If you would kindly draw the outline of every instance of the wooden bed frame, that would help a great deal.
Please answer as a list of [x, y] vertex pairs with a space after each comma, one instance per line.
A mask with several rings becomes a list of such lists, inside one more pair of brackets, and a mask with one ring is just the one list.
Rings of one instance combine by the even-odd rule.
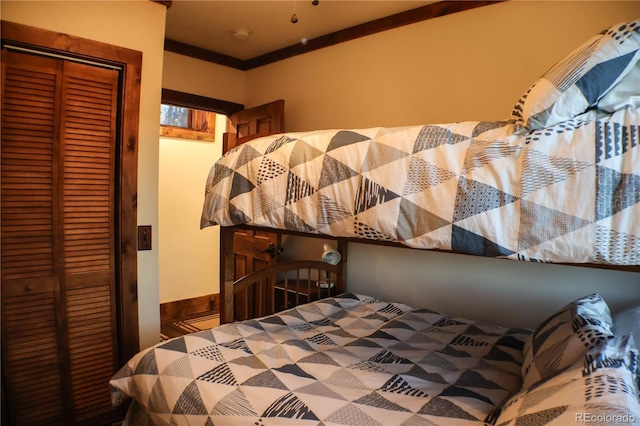
[[[333, 238], [328, 236], [273, 230], [278, 233], [333, 240], [337, 241], [337, 250], [341, 255], [341, 260], [336, 266], [317, 260], [303, 260], [279, 263], [248, 274], [235, 280], [236, 272], [233, 249], [233, 237], [236, 227], [221, 227], [220, 234], [221, 247], [220, 254], [220, 264], [221, 300], [220, 313], [221, 323], [249, 319], [271, 314], [316, 299], [340, 294], [346, 291], [347, 240]], [[333, 286], [315, 285], [323, 281], [329, 281]], [[255, 227], [243, 226], [244, 228], [255, 229]]]
[[[317, 234], [309, 234], [293, 231], [268, 229], [269, 232], [335, 241], [342, 256], [341, 262], [335, 266], [320, 261], [308, 260], [293, 261], [281, 263], [253, 272], [236, 280], [233, 249], [233, 237], [235, 229], [240, 228], [258, 230], [266, 229], [247, 225], [239, 225], [232, 227], [221, 227], [220, 275], [221, 289], [221, 323], [254, 318], [275, 313], [281, 310], [324, 297], [333, 296], [346, 292], [347, 260], [347, 247], [349, 242], [408, 248], [400, 243], [351, 238], [339, 238]], [[599, 264], [565, 264], [571, 266], [613, 270], [640, 273], [640, 264], [631, 266]], [[317, 276], [324, 277], [327, 273], [335, 285], [331, 292], [327, 292], [310, 281], [318, 281]], [[278, 293], [279, 292], [285, 295], [284, 303]]]
[[[220, 245], [221, 323], [253, 318], [278, 312], [274, 291], [283, 289], [278, 285], [278, 277], [286, 273], [304, 277], [303, 271], [310, 268], [319, 272], [336, 274], [335, 287], [336, 292], [330, 295], [336, 295], [346, 291], [346, 279], [347, 247], [349, 242], [408, 248], [401, 243], [353, 238], [339, 238], [326, 235], [314, 234], [244, 225], [238, 225], [231, 227], [220, 227]], [[234, 262], [233, 237], [235, 229], [248, 229], [271, 232], [283, 235], [292, 235], [336, 241], [342, 258], [340, 264], [335, 267], [318, 261], [305, 261], [280, 264], [256, 271], [236, 280], [237, 272]], [[225, 133], [223, 152], [233, 147], [260, 137], [281, 133], [284, 129], [284, 101], [280, 100], [275, 102], [233, 114], [231, 118], [231, 133]], [[640, 273], [640, 265], [625, 266], [621, 265], [575, 263], [566, 265]], [[307, 288], [303, 291], [285, 291], [291, 298], [293, 304], [285, 303], [284, 307], [292, 307], [311, 293], [311, 288]], [[251, 123], [253, 119], [263, 122], [271, 120], [270, 125], [266, 131], [254, 123], [245, 125], [241, 131], [240, 121]], [[304, 287], [299, 280], [290, 284], [297, 288]], [[442, 251], [435, 248], [428, 251]], [[454, 250], [446, 253], [456, 253]]]
[[333, 265], [319, 261], [309, 260], [280, 263], [251, 273], [235, 281], [225, 281], [225, 307], [223, 319], [224, 323], [239, 320], [249, 319], [268, 315], [305, 303], [315, 300], [344, 293], [345, 287], [343, 280], [339, 278], [344, 265]]

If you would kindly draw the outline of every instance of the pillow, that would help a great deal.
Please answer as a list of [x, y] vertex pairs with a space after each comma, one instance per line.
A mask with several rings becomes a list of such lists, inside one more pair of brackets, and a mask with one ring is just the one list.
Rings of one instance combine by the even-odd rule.
[[498, 426], [527, 425], [556, 425], [560, 426], [589, 423], [594, 424], [620, 424], [637, 425], [640, 420], [640, 408], [637, 377], [638, 353], [634, 347], [632, 337], [628, 335], [614, 338], [594, 348], [565, 371], [530, 389], [522, 391], [512, 397], [494, 414], [487, 420]]
[[613, 321], [613, 331], [615, 335], [621, 335], [632, 334], [636, 340], [636, 341], [640, 343], [640, 306], [636, 306], [628, 309], [615, 315]]
[[600, 98], [605, 94], [631, 70], [640, 57], [640, 19], [615, 25], [586, 41], [560, 62], [555, 65], [533, 84], [515, 105], [511, 117], [515, 122], [518, 133], [529, 132], [551, 126], [572, 118], [595, 106]]
[[597, 293], [577, 300], [566, 305], [553, 315], [540, 324], [528, 338], [523, 349], [524, 360], [522, 368], [523, 389], [528, 388], [539, 382], [555, 375], [580, 359], [590, 349], [612, 336], [611, 328], [612, 322], [610, 311], [605, 301]]
[[628, 74], [623, 77], [615, 86], [598, 101], [597, 108], [610, 113], [620, 110], [627, 107], [635, 108], [640, 107], [640, 59], [633, 67]]

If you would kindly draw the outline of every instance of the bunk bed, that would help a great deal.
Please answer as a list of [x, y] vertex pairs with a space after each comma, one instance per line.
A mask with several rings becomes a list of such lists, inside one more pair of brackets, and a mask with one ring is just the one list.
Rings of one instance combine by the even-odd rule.
[[[345, 291], [345, 260], [337, 264], [308, 260], [277, 265], [225, 283], [224, 304], [232, 323], [162, 342], [137, 354], [110, 380], [114, 404], [130, 403], [126, 424], [279, 425], [462, 425], [567, 424], [581, 422], [639, 424], [639, 353], [630, 330], [615, 326], [606, 300], [594, 293], [568, 303], [534, 329], [508, 328]], [[234, 227], [246, 226], [336, 238], [344, 255], [346, 241], [355, 240], [526, 261], [576, 263], [640, 271], [640, 20], [616, 25], [591, 38], [535, 82], [517, 103], [510, 119], [499, 123], [469, 122], [385, 129], [347, 129], [281, 134], [256, 139], [230, 150], [212, 167], [203, 208], [202, 226], [223, 225], [223, 240]], [[234, 308], [251, 305], [253, 310], [234, 314]]]

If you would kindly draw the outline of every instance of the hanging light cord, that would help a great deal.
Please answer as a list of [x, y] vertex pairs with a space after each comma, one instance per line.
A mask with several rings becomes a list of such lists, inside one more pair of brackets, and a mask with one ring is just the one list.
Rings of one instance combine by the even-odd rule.
[[[290, 21], [294, 24], [298, 22], [298, 18], [296, 12], [297, 0], [294, 0], [293, 14], [292, 15]], [[319, 4], [319, 0], [313, 0], [311, 1], [312, 5], [316, 6]]]
[[293, 24], [297, 23], [298, 21], [297, 15], [296, 14], [296, 10], [297, 0], [294, 0], [294, 3], [293, 14], [290, 19]]

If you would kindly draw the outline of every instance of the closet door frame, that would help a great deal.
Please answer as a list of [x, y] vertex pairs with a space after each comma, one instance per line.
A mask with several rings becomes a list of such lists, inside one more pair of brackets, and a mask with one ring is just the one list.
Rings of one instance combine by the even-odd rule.
[[23, 48], [36, 50], [105, 64], [121, 68], [120, 109], [121, 113], [117, 125], [119, 129], [116, 158], [116, 209], [115, 213], [116, 239], [116, 291], [118, 312], [119, 362], [120, 366], [139, 351], [139, 329], [137, 291], [137, 190], [140, 87], [142, 60], [142, 53], [137, 51], [104, 43], [7, 21], [0, 21], [2, 44], [9, 44]]

